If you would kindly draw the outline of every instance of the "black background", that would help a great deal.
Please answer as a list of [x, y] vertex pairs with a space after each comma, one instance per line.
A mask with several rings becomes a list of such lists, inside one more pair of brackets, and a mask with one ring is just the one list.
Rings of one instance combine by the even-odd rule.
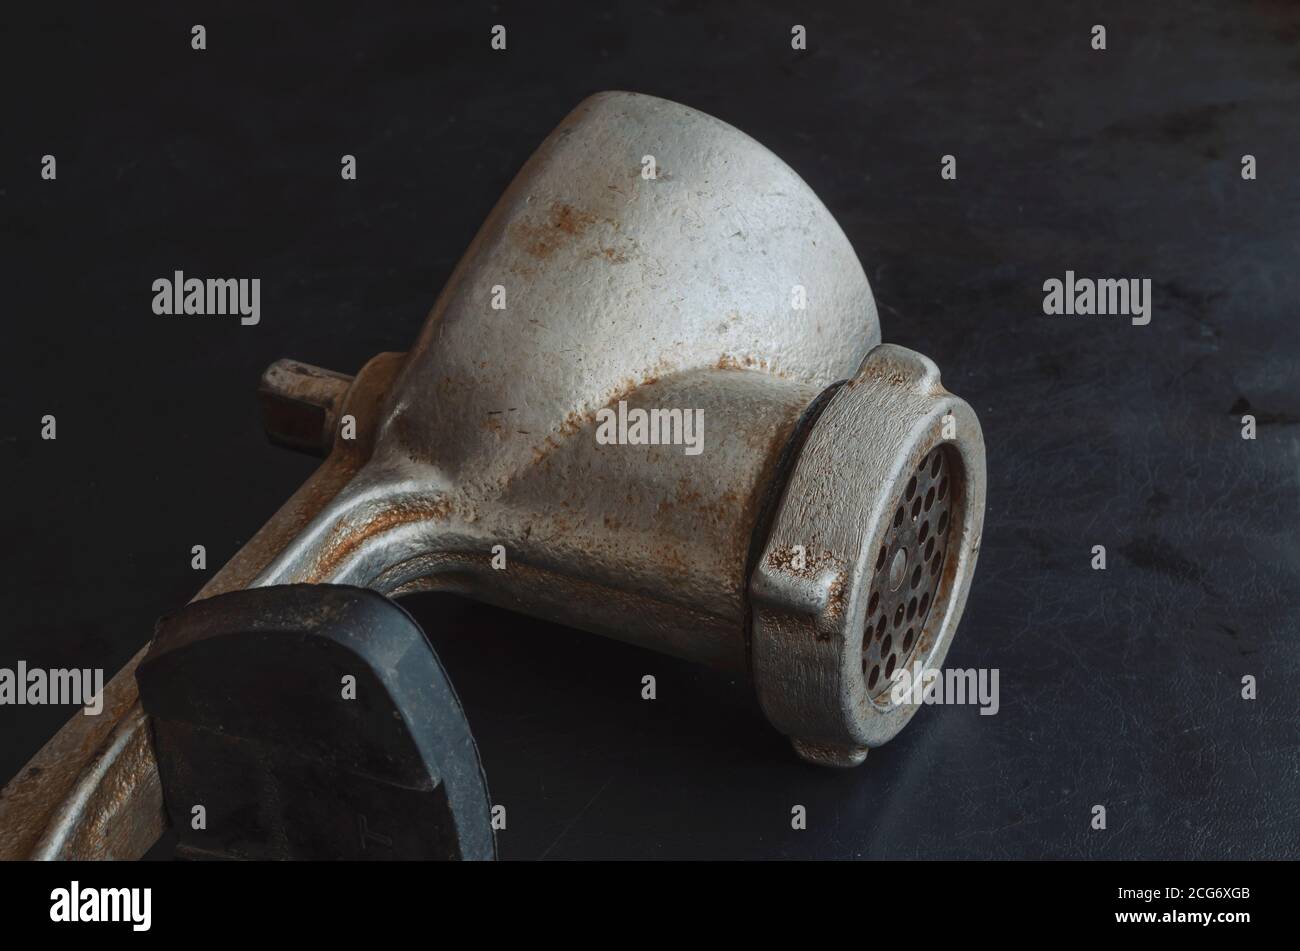
[[[975, 707], [931, 707], [857, 771], [824, 771], [800, 764], [763, 718], [746, 684], [652, 653], [442, 596], [405, 600], [432, 637], [468, 711], [495, 798], [510, 810], [503, 857], [1294, 857], [1300, 853], [1297, 612], [1300, 384], [1300, 8], [1287, 3], [1048, 4], [1008, 3], [778, 5], [606, 2], [584, 10], [541, 4], [457, 10], [429, 4], [320, 7], [145, 4], [5, 15], [0, 182], [3, 341], [0, 665], [119, 667], [147, 639], [155, 616], [186, 601], [308, 475], [315, 462], [266, 445], [253, 392], [262, 367], [283, 355], [350, 372], [376, 351], [406, 349], [460, 253], [524, 159], [571, 107], [590, 92], [618, 87], [663, 96], [711, 113], [761, 140], [806, 179], [845, 228], [872, 282], [886, 339], [928, 353], [980, 415], [988, 445], [988, 510], [979, 569], [949, 665], [1001, 669], [1001, 713], [982, 718]], [[262, 278], [262, 323], [154, 317], [150, 282], [173, 271]], [[1153, 322], [1043, 316], [1041, 282], [1065, 273], [1152, 278]], [[0, 777], [12, 776], [67, 717], [67, 708], [0, 708]], [[809, 51], [790, 50], [790, 24], [807, 25]], [[508, 26], [508, 51], [488, 49], [492, 24]], [[339, 179], [341, 154], [358, 156], [358, 181]], [[659, 700], [639, 700], [642, 674], [658, 676]], [[190, 570], [190, 546], [207, 545], [209, 571]], [[939, 157], [957, 155], [959, 180], [941, 181]], [[1241, 413], [1257, 415], [1259, 439], [1240, 439]], [[58, 441], [38, 438], [43, 414], [58, 416]], [[1108, 26], [1108, 50], [1090, 49], [1091, 24]], [[1089, 569], [1092, 545], [1107, 545], [1109, 570]], [[39, 179], [44, 153], [58, 156], [58, 181]], [[208, 50], [190, 49], [191, 24], [208, 27]], [[1258, 157], [1259, 180], [1240, 179], [1242, 154]], [[1259, 700], [1240, 700], [1242, 675], [1258, 677]], [[1092, 804], [1107, 805], [1109, 829], [1090, 829]], [[794, 803], [808, 807], [808, 830], [789, 829]]]

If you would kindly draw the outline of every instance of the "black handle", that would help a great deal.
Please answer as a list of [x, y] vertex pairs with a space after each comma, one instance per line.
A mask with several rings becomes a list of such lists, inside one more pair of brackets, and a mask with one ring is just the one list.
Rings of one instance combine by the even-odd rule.
[[248, 589], [196, 601], [159, 621], [151, 648], [136, 672], [144, 711], [150, 716], [166, 807], [184, 857], [250, 859], [493, 859], [495, 848], [486, 783], [473, 737], [451, 684], [421, 627], [396, 602], [368, 589], [329, 585], [291, 585]]

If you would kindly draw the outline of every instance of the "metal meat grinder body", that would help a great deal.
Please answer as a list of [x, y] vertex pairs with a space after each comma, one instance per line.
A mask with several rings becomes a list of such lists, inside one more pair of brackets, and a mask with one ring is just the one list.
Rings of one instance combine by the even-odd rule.
[[[391, 595], [426, 589], [447, 590], [749, 676], [768, 719], [812, 763], [852, 766], [899, 731], [917, 708], [888, 696], [896, 669], [941, 664], [961, 614], [979, 548], [985, 494], [984, 448], [978, 420], [968, 405], [942, 388], [937, 367], [923, 355], [881, 342], [876, 307], [863, 269], [835, 219], [800, 178], [772, 153], [732, 127], [686, 106], [619, 91], [591, 96], [567, 116], [520, 171], [460, 261], [408, 354], [380, 354], [353, 378], [284, 361], [267, 370], [262, 391], [268, 430], [278, 442], [329, 455], [317, 473], [198, 597], [247, 588], [308, 584], [351, 585]], [[37, 838], [2, 834], [6, 854], [86, 854], [110, 824], [123, 828], [109, 854], [131, 853], [157, 833], [158, 785], [145, 716], [136, 698], [132, 664], [108, 688], [117, 727], [97, 735], [77, 717], [32, 763], [64, 762], [54, 775], [21, 775], [0, 800], [0, 827], [20, 814], [41, 826]], [[639, 409], [660, 420], [699, 419], [698, 444], [599, 439], [610, 419], [635, 417]]]

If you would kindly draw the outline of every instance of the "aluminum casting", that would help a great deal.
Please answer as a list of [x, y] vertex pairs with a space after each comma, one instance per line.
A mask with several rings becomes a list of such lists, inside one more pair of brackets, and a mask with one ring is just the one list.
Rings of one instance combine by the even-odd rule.
[[[510, 185], [455, 269], [409, 354], [379, 354], [351, 377], [283, 360], [266, 371], [261, 392], [268, 433], [284, 445], [328, 455], [320, 469], [197, 597], [248, 587], [302, 583], [345, 583], [393, 595], [428, 589], [449, 591], [750, 676], [765, 714], [805, 760], [828, 765], [854, 765], [903, 727], [917, 707], [890, 702], [888, 686], [897, 667], [941, 664], [960, 617], [978, 552], [984, 505], [984, 445], [971, 407], [943, 389], [935, 364], [915, 352], [881, 343], [876, 308], [864, 271], [842, 230], [806, 184], [775, 155], [731, 126], [682, 105], [618, 91], [589, 97], [558, 125]], [[0, 857], [135, 857], [163, 831], [157, 769], [133, 679], [138, 657], [108, 685], [103, 717], [74, 716], [0, 796]], [[679, 445], [606, 444], [596, 439], [600, 413], [623, 408], [703, 410], [704, 451], [690, 455]]]

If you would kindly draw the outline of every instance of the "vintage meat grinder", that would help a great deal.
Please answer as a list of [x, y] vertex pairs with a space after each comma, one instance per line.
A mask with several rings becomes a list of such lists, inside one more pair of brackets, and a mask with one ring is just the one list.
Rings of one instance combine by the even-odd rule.
[[[264, 374], [261, 393], [267, 430], [276, 442], [327, 456], [318, 471], [186, 607], [161, 621], [153, 642], [108, 684], [101, 717], [73, 716], [0, 797], [0, 857], [138, 857], [171, 825], [187, 855], [238, 857], [490, 857], [496, 854], [478, 753], [453, 691], [420, 629], [387, 595], [442, 589], [739, 673], [751, 679], [767, 718], [813, 764], [854, 766], [903, 727], [917, 707], [890, 699], [896, 669], [941, 664], [961, 615], [979, 548], [986, 485], [983, 438], [972, 408], [944, 390], [929, 358], [881, 341], [876, 309], [862, 266], [830, 213], [792, 170], [759, 144], [724, 123], [676, 103], [631, 93], [601, 93], [579, 104], [524, 165], [463, 256], [409, 352], [376, 355], [353, 377], [281, 360]], [[702, 411], [703, 451], [694, 454], [668, 438], [649, 444], [595, 438], [603, 411]]]

